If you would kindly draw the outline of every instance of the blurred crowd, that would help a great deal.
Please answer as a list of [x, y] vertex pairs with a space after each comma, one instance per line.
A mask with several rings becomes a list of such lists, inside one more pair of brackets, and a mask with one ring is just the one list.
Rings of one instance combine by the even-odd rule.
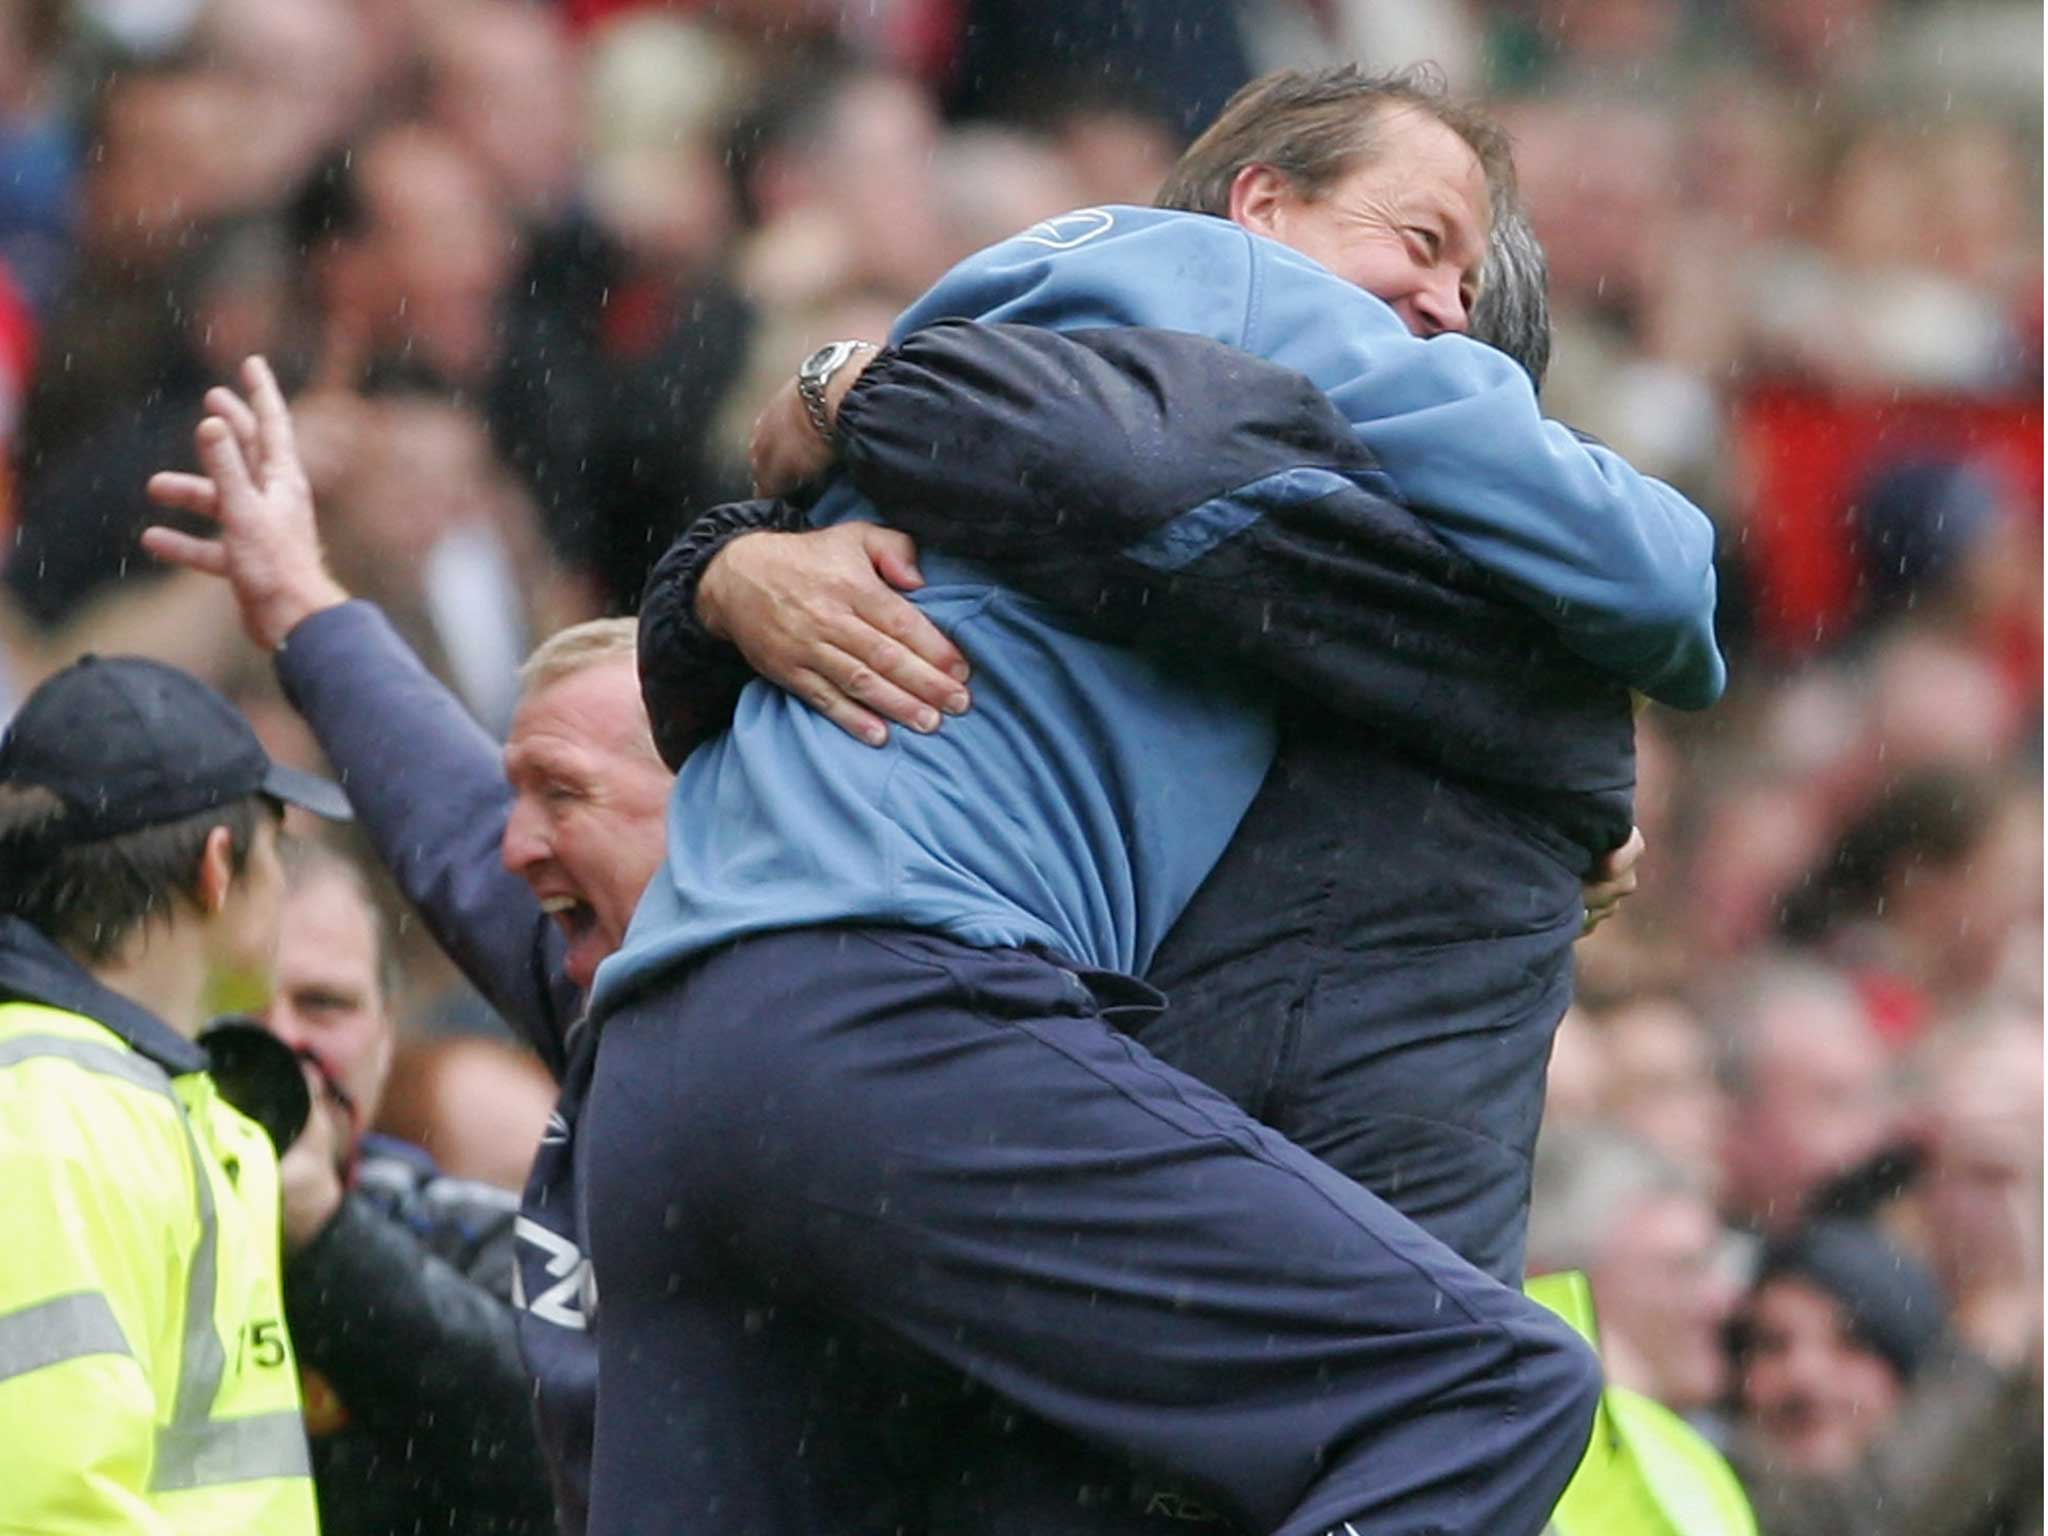
[[[1771, 1533], [2039, 1531], [2042, 1157], [2041, 10], [2000, 0], [669, 0], [0, 0], [0, 426], [9, 447], [0, 541], [0, 718], [41, 674], [86, 649], [148, 652], [192, 668], [240, 702], [282, 760], [315, 755], [216, 582], [158, 571], [136, 549], [150, 470], [188, 465], [202, 393], [250, 352], [275, 359], [293, 397], [333, 569], [377, 603], [488, 727], [504, 727], [526, 651], [568, 621], [633, 608], [647, 567], [699, 511], [746, 492], [745, 435], [757, 407], [812, 346], [838, 336], [882, 337], [893, 314], [961, 256], [1038, 219], [1087, 203], [1146, 202], [1180, 148], [1237, 84], [1272, 64], [1432, 59], [1510, 125], [1530, 216], [1549, 253], [1558, 342], [1546, 407], [1687, 490], [1720, 525], [1728, 701], [1702, 717], [1641, 716], [1642, 890], [1581, 951], [1579, 1003], [1559, 1036], [1536, 1192], [1531, 1264], [1590, 1272], [1611, 1374], [1695, 1420], [1736, 1456]], [[381, 1117], [456, 1171], [517, 1188], [553, 1091], [395, 907], [399, 1047]]]

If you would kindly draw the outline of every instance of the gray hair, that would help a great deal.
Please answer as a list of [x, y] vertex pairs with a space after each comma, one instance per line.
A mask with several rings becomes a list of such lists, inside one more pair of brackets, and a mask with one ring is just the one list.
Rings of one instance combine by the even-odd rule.
[[1705, 1196], [1700, 1182], [1665, 1154], [1623, 1133], [1599, 1126], [1547, 1128], [1539, 1138], [1534, 1158], [1528, 1242], [1528, 1268], [1532, 1274], [1567, 1269], [1587, 1270], [1595, 1266], [1612, 1233], [1641, 1201], [1666, 1196]]
[[1470, 335], [1510, 356], [1529, 375], [1533, 388], [1540, 393], [1551, 360], [1552, 332], [1548, 300], [1548, 261], [1520, 202], [1512, 197], [1496, 197], [1494, 221], [1481, 273], [1479, 291], [1470, 316]]

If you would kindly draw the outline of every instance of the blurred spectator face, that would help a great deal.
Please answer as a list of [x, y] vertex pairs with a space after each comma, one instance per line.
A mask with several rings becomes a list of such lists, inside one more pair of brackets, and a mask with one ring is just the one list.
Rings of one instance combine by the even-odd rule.
[[1671, 48], [1683, 13], [1674, 0], [1552, 0], [1543, 7], [1543, 18], [1552, 34], [1578, 63], [1595, 68], [1624, 68], [1633, 63], [1654, 61]]
[[427, 130], [396, 130], [372, 142], [357, 162], [369, 227], [346, 257], [346, 301], [365, 317], [373, 335], [392, 350], [413, 349], [440, 374], [455, 382], [474, 382], [486, 374], [496, 354], [496, 304], [516, 255], [514, 234], [478, 170], [448, 138]]
[[1816, 981], [1780, 984], [1767, 994], [1743, 1026], [1751, 1042], [1747, 1080], [1735, 1101], [1724, 1163], [1729, 1194], [1747, 1218], [1766, 1231], [1797, 1222], [1806, 1199], [1824, 1182], [1864, 1161], [1883, 1147], [1896, 1129], [1885, 1049], [1854, 994], [1846, 987]]
[[945, 239], [935, 169], [942, 129], [926, 94], [909, 82], [884, 75], [860, 79], [844, 91], [833, 112], [833, 127], [823, 149], [820, 186], [850, 237], [855, 261], [869, 279], [888, 291], [911, 296], [921, 291], [948, 266], [954, 252]]
[[1718, 1175], [1719, 1154], [1726, 1132], [1728, 1102], [1716, 1078], [1710, 1047], [1699, 1020], [1681, 1005], [1665, 998], [1647, 998], [1611, 1011], [1603, 1021], [1607, 1063], [1606, 1101], [1611, 1119], [1638, 1139], [1667, 1153], [1678, 1165], [1710, 1180]]
[[1982, 1277], [2008, 1281], [2013, 1271], [2038, 1273], [2041, 1201], [2043, 1048], [2040, 1021], [2013, 1013], [2000, 1018], [1952, 1046], [1937, 1047], [1938, 1058], [1923, 1095], [1929, 1163], [1920, 1185], [1934, 1265], [1951, 1296], [1966, 1296]]
[[1922, 173], [1915, 147], [1902, 133], [1883, 127], [1864, 133], [1850, 147], [1836, 171], [1826, 195], [1825, 236], [1833, 255], [1853, 268], [1914, 265], [1928, 249], [1932, 235], [1923, 217]]
[[1741, 11], [1768, 58], [1799, 80], [1850, 73], [1860, 65], [1874, 39], [1878, 23], [1879, 0], [1742, 0]]
[[231, 188], [219, 147], [232, 142], [246, 129], [235, 120], [235, 94], [223, 77], [197, 71], [146, 75], [112, 81], [103, 109], [96, 155], [88, 155], [83, 192], [83, 241], [103, 261], [149, 270], [175, 256], [181, 234], [227, 210]]
[[356, 1126], [368, 1125], [375, 1116], [391, 1066], [396, 1028], [383, 987], [377, 924], [360, 892], [348, 876], [329, 871], [312, 873], [286, 895], [281, 914], [275, 992], [266, 1020], [272, 1031], [293, 1048], [311, 1055], [354, 1105]]
[[735, 227], [730, 180], [714, 155], [698, 141], [689, 140], [675, 145], [613, 152], [592, 168], [588, 186], [591, 210], [641, 267], [687, 277], [711, 269], [723, 254]]
[[1896, 1421], [1905, 1386], [1888, 1360], [1855, 1337], [1845, 1308], [1834, 1297], [1804, 1279], [1789, 1275], [1770, 1280], [1755, 1293], [1748, 1308], [1749, 1340], [1742, 1368], [1741, 1394], [1744, 1411], [1779, 1464], [1788, 1470], [1821, 1477], [1847, 1473]]
[[2013, 283], [2038, 279], [2040, 228], [2027, 189], [2034, 183], [2024, 156], [2010, 131], [1990, 121], [1949, 123], [1936, 130], [1924, 149], [1923, 193], [1932, 206], [1930, 221], [1936, 233], [1932, 257], [1943, 269], [1967, 281], [2000, 290]]
[[1039, 221], [1066, 212], [1088, 201], [1068, 171], [1066, 162], [1043, 143], [1025, 133], [994, 128], [956, 130], [941, 147], [939, 182], [956, 248], [965, 254], [998, 242]]
[[1056, 129], [1056, 144], [1078, 184], [1079, 202], [1087, 204], [1123, 203], [1149, 205], [1177, 159], [1181, 148], [1171, 132], [1157, 120], [1139, 113], [1118, 113], [1103, 109], [1088, 109], [1066, 115]]
[[416, 565], [446, 533], [495, 504], [495, 464], [486, 427], [474, 411], [431, 396], [394, 395], [370, 401], [347, 494], [332, 521], [336, 563], [352, 570], [381, 569], [387, 584], [394, 574], [404, 581], [416, 573]]
[[1732, 788], [1713, 804], [1685, 886], [1691, 941], [1704, 954], [1726, 956], [1755, 942], [1775, 925], [1779, 900], [1818, 858], [1828, 829], [1805, 796], [1783, 785], [1765, 784]]
[[2017, 795], [2008, 797], [1964, 853], [1950, 863], [1918, 858], [1903, 861], [1887, 882], [1884, 920], [1909, 947], [1916, 970], [1937, 994], [1963, 1001], [1977, 996], [1993, 982], [2014, 937], [2031, 918], [2037, 931], [2042, 880], [2040, 831], [2030, 798]]
[[351, 9], [334, 0], [210, 0], [203, 23], [207, 54], [220, 64], [235, 93], [237, 122], [261, 127], [261, 131], [240, 131], [212, 147], [216, 156], [231, 155], [250, 201], [272, 202], [288, 194], [331, 146], [344, 140], [368, 104], [373, 84], [366, 34]]
[[1708, 1201], [1698, 1196], [1665, 1191], [1642, 1198], [1618, 1221], [1589, 1272], [1604, 1336], [1625, 1344], [1635, 1379], [1629, 1383], [1680, 1413], [1710, 1407], [1725, 1394], [1727, 1371], [1724, 1331], [1740, 1292], [1725, 1260], [1722, 1229]]
[[555, 9], [508, 0], [485, 0], [434, 10], [425, 38], [433, 83], [431, 110], [436, 121], [487, 171], [510, 206], [525, 218], [543, 218], [559, 210], [572, 192], [576, 176], [576, 66]]
[[526, 881], [568, 941], [565, 970], [586, 991], [600, 962], [619, 947], [635, 907], [662, 857], [664, 808], [674, 781], [655, 753], [640, 696], [636, 665], [629, 656], [594, 663], [539, 687], [523, 699], [513, 720], [504, 751], [505, 773], [515, 795], [501, 850], [505, 867]]
[[1873, 664], [1871, 726], [1873, 755], [1894, 775], [1934, 766], [1981, 771], [1997, 763], [2013, 744], [2022, 723], [2019, 705], [1986, 657], [1939, 634], [1909, 630], [1881, 649]]
[[1490, 226], [1490, 197], [1479, 159], [1455, 132], [1424, 111], [1404, 108], [1387, 111], [1378, 126], [1382, 143], [1374, 160], [1349, 172], [1316, 196], [1304, 196], [1282, 178], [1272, 193], [1246, 201], [1247, 178], [1241, 176], [1232, 198], [1231, 218], [1311, 257], [1339, 276], [1386, 301], [1414, 334], [1424, 337], [1467, 330], [1469, 309]]
[[1687, 126], [1687, 142], [1679, 164], [1685, 180], [1685, 206], [1706, 215], [1716, 226], [1752, 242], [1783, 238], [1802, 218], [1810, 195], [1810, 129], [1778, 97], [1741, 84], [1708, 95]]
[[[1678, 178], [1677, 136], [1671, 119], [1656, 111], [1607, 103], [1579, 102], [1561, 105], [1539, 104], [1516, 114], [1517, 166], [1523, 197], [1549, 258], [1552, 301], [1559, 309], [1590, 308], [1609, 310], [1633, 306], [1654, 292], [1663, 278]], [[1628, 144], [1628, 154], [1612, 153], [1615, 144]]]

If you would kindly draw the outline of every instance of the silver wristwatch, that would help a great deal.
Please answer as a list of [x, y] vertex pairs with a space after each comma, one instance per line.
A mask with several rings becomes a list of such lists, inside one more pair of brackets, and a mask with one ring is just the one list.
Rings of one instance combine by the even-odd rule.
[[831, 379], [844, 365], [861, 352], [876, 350], [873, 343], [857, 340], [838, 340], [822, 346], [803, 361], [796, 374], [796, 389], [811, 422], [821, 439], [829, 444], [835, 437], [825, 399], [825, 390]]

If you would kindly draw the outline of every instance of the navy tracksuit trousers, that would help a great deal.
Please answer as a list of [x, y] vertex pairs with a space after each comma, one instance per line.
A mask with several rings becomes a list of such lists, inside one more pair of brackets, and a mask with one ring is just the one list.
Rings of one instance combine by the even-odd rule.
[[[1166, 1067], [1115, 1026], [1119, 1005], [1152, 995], [1124, 978], [1080, 977], [1042, 958], [890, 930], [845, 929], [772, 934], [718, 951], [607, 1019], [575, 1137], [575, 1187], [595, 1269], [599, 1379], [590, 1528], [593, 1533], [716, 1530], [723, 1536], [859, 1536], [920, 1528], [924, 1512], [897, 1506], [905, 1430], [945, 1413], [949, 1382], [962, 1377], [1256, 1531], [1515, 1535], [1540, 1531], [1582, 1451], [1599, 1385], [1597, 1362], [1567, 1328], [1197, 1081]], [[945, 1481], [944, 1437], [933, 1437], [926, 1473]]]

